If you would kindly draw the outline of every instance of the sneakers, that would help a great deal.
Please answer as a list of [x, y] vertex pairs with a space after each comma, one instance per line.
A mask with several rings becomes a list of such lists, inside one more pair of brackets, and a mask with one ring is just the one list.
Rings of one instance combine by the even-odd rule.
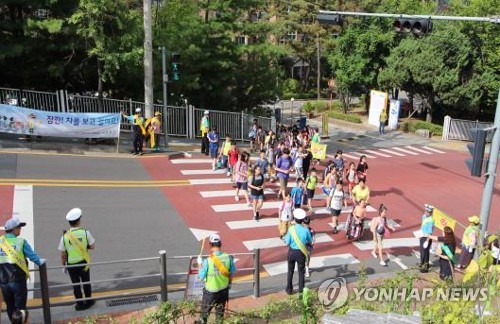
[[259, 212], [256, 212], [256, 219], [254, 219], [258, 221], [260, 217], [260, 216]]
[[78, 311], [82, 311], [88, 308], [86, 308], [86, 303], [82, 302], [77, 302], [75, 306], [75, 310]]
[[217, 169], [215, 165], [212, 166], [212, 171], [216, 171]]
[[377, 255], [376, 255], [375, 251], [371, 251], [372, 256], [376, 259], [377, 259]]
[[385, 266], [387, 266], [386, 262], [382, 260], [380, 261], [380, 265]]
[[337, 227], [334, 227], [333, 232], [333, 234], [338, 234], [339, 231], [338, 231]]
[[309, 267], [307, 265], [305, 268], [305, 277], [308, 278], [310, 277]]
[[90, 300], [85, 303], [85, 307], [86, 309], [90, 308], [95, 304], [95, 300]]
[[249, 207], [253, 207], [253, 204], [249, 202], [247, 202], [248, 206]]
[[231, 174], [232, 173], [228, 172], [226, 174], [227, 177], [231, 176]]
[[235, 199], [236, 202], [240, 201], [239, 200], [239, 196], [236, 195], [234, 199]]

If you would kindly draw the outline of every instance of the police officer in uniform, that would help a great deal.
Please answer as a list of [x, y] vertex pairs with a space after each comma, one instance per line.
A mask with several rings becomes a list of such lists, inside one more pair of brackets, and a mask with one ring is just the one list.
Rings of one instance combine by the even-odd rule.
[[428, 237], [432, 235], [434, 227], [433, 213], [434, 207], [431, 205], [425, 204], [425, 209], [424, 213], [422, 217], [421, 231], [422, 235], [420, 238], [420, 273], [427, 273], [429, 269], [430, 247], [431, 249], [432, 240]]
[[26, 309], [27, 293], [27, 285], [26, 281], [29, 276], [29, 271], [26, 258], [39, 266], [45, 263], [45, 259], [40, 258], [25, 239], [19, 237], [22, 227], [26, 226], [26, 223], [20, 221], [16, 216], [6, 221], [4, 228], [6, 234], [0, 237], [0, 285], [5, 303], [7, 307], [7, 313], [10, 320], [12, 320], [12, 316], [14, 312]]
[[307, 244], [312, 244], [312, 237], [309, 229], [302, 225], [307, 213], [302, 209], [298, 208], [293, 211], [293, 213], [295, 224], [290, 227], [283, 239], [285, 244], [289, 246], [288, 257], [288, 267], [286, 293], [289, 295], [293, 294], [293, 279], [295, 264], [297, 264], [299, 279], [299, 293], [302, 293], [304, 287], [305, 273], [305, 267], [307, 262], [308, 254], [307, 247], [306, 249]]
[[143, 145], [144, 137], [146, 133], [145, 124], [145, 119], [141, 115], [141, 108], [136, 108], [134, 116], [129, 116], [122, 112], [122, 114], [128, 121], [132, 123], [132, 130], [134, 150], [133, 155], [143, 155]]
[[[70, 267], [63, 269], [64, 273], [68, 273], [73, 284], [78, 284], [83, 283], [83, 289], [86, 299], [91, 298], [91, 284], [86, 282], [90, 282], [90, 273], [88, 263], [90, 263], [89, 249], [94, 249], [95, 245], [95, 240], [89, 231], [80, 227], [82, 212], [81, 208], [73, 208], [67, 213], [66, 218], [70, 225], [70, 229], [64, 233], [59, 242], [58, 250], [61, 251], [61, 260], [63, 266], [81, 265], [74, 267]], [[77, 301], [75, 307], [77, 311], [88, 309], [95, 304], [95, 300], [87, 300], [85, 301]], [[75, 299], [82, 299], [82, 293], [80, 285], [73, 286]]]
[[200, 122], [200, 129], [202, 138], [201, 143], [201, 153], [206, 155], [207, 157], [209, 154], [209, 144], [208, 133], [210, 129], [209, 111], [205, 110], [202, 118]]
[[212, 254], [206, 259], [202, 260], [200, 256], [197, 263], [201, 264], [199, 278], [206, 283], [203, 292], [201, 311], [201, 320], [197, 323], [207, 323], [209, 315], [213, 307], [215, 307], [216, 313], [216, 322], [220, 324], [223, 320], [225, 304], [228, 302], [230, 285], [234, 274], [236, 270], [232, 256], [221, 251], [221, 237], [217, 234], [212, 234], [209, 239]]

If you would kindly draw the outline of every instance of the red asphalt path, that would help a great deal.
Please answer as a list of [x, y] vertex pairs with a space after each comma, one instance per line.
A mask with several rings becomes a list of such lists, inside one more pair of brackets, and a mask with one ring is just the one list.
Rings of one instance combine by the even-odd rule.
[[[483, 185], [483, 179], [471, 177], [464, 161], [468, 155], [447, 150], [445, 154], [439, 154], [369, 159], [368, 184], [371, 190], [370, 204], [376, 209], [382, 202], [389, 208], [388, 216], [401, 225], [389, 238], [408, 238], [413, 236], [413, 231], [419, 229], [424, 203], [432, 204], [466, 225], [468, 215], [479, 214]], [[232, 184], [214, 184], [212, 185], [191, 185], [162, 188], [163, 193], [184, 220], [186, 227], [216, 231], [221, 234], [225, 251], [233, 253], [248, 252], [242, 241], [278, 237], [277, 228], [273, 226], [267, 227], [230, 230], [225, 221], [250, 220], [252, 216], [252, 211], [243, 211], [216, 213], [210, 205], [235, 203], [233, 197], [202, 198], [199, 191], [222, 190], [232, 190]], [[347, 241], [343, 231], [336, 235], [330, 234], [332, 229], [330, 225], [331, 219], [330, 215], [314, 215], [312, 225], [317, 233], [328, 233], [334, 241], [315, 245], [314, 256], [322, 256], [346, 253], [350, 253], [359, 260], [370, 258], [370, 251], [362, 251]], [[187, 176], [181, 175], [181, 170], [210, 168], [211, 164], [173, 164], [166, 158], [157, 158], [141, 159], [141, 162], [153, 180], [198, 179], [225, 178], [222, 174]], [[490, 232], [500, 231], [500, 187], [497, 180], [488, 227]], [[260, 262], [264, 264], [286, 260], [287, 249], [282, 247], [263, 249]], [[277, 217], [277, 209], [263, 209], [260, 218]], [[394, 248], [386, 251], [397, 255], [409, 253], [412, 248]], [[251, 260], [246, 258], [238, 263], [239, 268], [251, 266]], [[315, 200], [313, 207], [324, 207], [324, 200]], [[463, 229], [457, 225], [456, 232], [457, 239], [461, 237]], [[266, 195], [266, 201], [276, 201], [275, 195]], [[365, 233], [364, 240], [371, 240], [371, 234]], [[342, 214], [339, 221], [345, 221], [347, 214]], [[191, 157], [196, 159], [205, 158], [201, 155]], [[368, 213], [368, 218], [372, 218], [375, 213]], [[239, 203], [245, 203], [244, 197]], [[275, 188], [271, 183], [268, 187]], [[435, 234], [441, 234], [436, 229]]]
[[14, 186], [0, 186], [0, 224], [2, 227], [6, 220], [8, 220], [11, 216], [12, 218], [13, 206], [14, 190]]

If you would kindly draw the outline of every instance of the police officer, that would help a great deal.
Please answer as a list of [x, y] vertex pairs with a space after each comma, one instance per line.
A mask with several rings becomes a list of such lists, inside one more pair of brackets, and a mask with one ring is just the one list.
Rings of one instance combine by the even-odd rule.
[[421, 229], [422, 236], [420, 238], [420, 259], [421, 257], [420, 266], [420, 273], [427, 273], [429, 269], [429, 263], [430, 251], [432, 240], [428, 237], [432, 235], [434, 227], [433, 212], [434, 208], [432, 205], [424, 204], [425, 210], [423, 216], [422, 214], [422, 219]]
[[145, 124], [145, 119], [141, 115], [141, 108], [136, 108], [135, 115], [129, 116], [122, 112], [122, 114], [128, 121], [132, 123], [132, 130], [134, 150], [133, 155], [143, 155], [143, 145], [144, 137], [146, 133]]
[[35, 252], [27, 241], [19, 236], [21, 232], [21, 228], [27, 225], [25, 222], [21, 222], [16, 216], [6, 221], [4, 228], [6, 234], [0, 237], [0, 285], [5, 303], [6, 303], [8, 316], [11, 321], [12, 316], [15, 311], [26, 309], [27, 295], [27, 285], [26, 281], [29, 276], [29, 271], [26, 257], [31, 261], [40, 266], [45, 263], [45, 259], [41, 259]]
[[293, 213], [295, 224], [290, 227], [283, 239], [285, 243], [289, 246], [288, 257], [288, 267], [286, 293], [289, 295], [293, 294], [293, 279], [295, 264], [297, 264], [299, 279], [299, 293], [302, 293], [304, 287], [305, 269], [308, 257], [307, 244], [312, 244], [312, 238], [309, 229], [302, 225], [303, 221], [306, 216], [306, 212], [302, 209], [298, 208], [293, 211]]
[[221, 237], [217, 234], [212, 234], [209, 239], [211, 247], [211, 255], [207, 259], [203, 260], [199, 256], [198, 261], [201, 265], [199, 274], [199, 278], [205, 282], [203, 293], [201, 309], [201, 320], [197, 323], [207, 323], [209, 315], [213, 307], [215, 307], [217, 324], [223, 321], [224, 307], [229, 298], [229, 291], [232, 279], [236, 269], [234, 263], [233, 257], [228, 254], [221, 251]]
[[202, 138], [201, 145], [201, 153], [206, 155], [207, 157], [209, 154], [209, 140], [207, 136], [210, 129], [209, 111], [205, 110], [202, 118], [200, 122], [200, 129]]
[[[63, 266], [67, 266], [80, 265], [63, 269], [64, 273], [68, 272], [73, 284], [85, 283], [90, 281], [90, 275], [88, 263], [90, 263], [89, 249], [94, 249], [95, 245], [95, 240], [89, 231], [80, 227], [82, 212], [81, 208], [73, 208], [67, 213], [66, 218], [70, 225], [70, 229], [64, 233], [59, 242], [58, 250], [61, 251], [61, 260]], [[95, 300], [88, 300], [84, 301], [76, 301], [75, 310], [79, 311], [87, 309], [95, 304]], [[77, 300], [82, 298], [82, 293], [80, 285], [73, 285], [74, 295]], [[83, 289], [86, 299], [91, 298], [91, 284], [83, 284]]]

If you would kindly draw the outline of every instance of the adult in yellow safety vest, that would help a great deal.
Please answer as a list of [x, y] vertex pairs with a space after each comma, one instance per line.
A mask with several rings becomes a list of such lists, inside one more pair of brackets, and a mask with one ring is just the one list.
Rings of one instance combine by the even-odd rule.
[[431, 249], [432, 239], [429, 237], [432, 235], [434, 227], [433, 213], [434, 207], [431, 205], [425, 204], [425, 210], [422, 216], [422, 222], [420, 230], [422, 234], [420, 238], [420, 273], [427, 273], [429, 269], [430, 247]]
[[146, 135], [145, 120], [141, 115], [141, 108], [136, 108], [134, 115], [129, 116], [122, 112], [123, 117], [125, 117], [128, 121], [132, 123], [132, 127], [133, 143], [134, 148], [133, 155], [143, 155], [143, 146], [144, 136]]
[[462, 250], [457, 267], [459, 269], [463, 269], [467, 267], [471, 261], [474, 255], [477, 244], [479, 240], [479, 228], [480, 220], [478, 216], [475, 215], [468, 218], [470, 224], [465, 230], [462, 238], [461, 245], [461, 250]]
[[289, 246], [288, 255], [288, 268], [286, 289], [286, 293], [289, 295], [293, 294], [293, 277], [296, 262], [297, 266], [299, 278], [299, 293], [302, 293], [304, 287], [305, 275], [305, 267], [307, 263], [308, 256], [308, 252], [306, 247], [308, 244], [312, 244], [312, 237], [309, 229], [302, 224], [306, 216], [305, 210], [298, 208], [293, 211], [295, 223], [294, 225], [290, 226], [286, 234], [283, 239], [285, 244]]
[[[95, 245], [95, 239], [88, 230], [80, 227], [82, 212], [81, 208], [73, 208], [66, 214], [66, 219], [69, 223], [70, 227], [61, 238], [59, 244], [58, 249], [61, 253], [61, 261], [63, 266], [69, 266], [63, 269], [63, 273], [68, 273], [73, 284], [78, 284], [73, 287], [75, 297], [77, 301], [75, 306], [75, 310], [79, 311], [87, 309], [94, 305], [95, 301], [91, 299], [91, 293], [90, 274], [88, 263], [90, 263], [89, 249], [94, 249]], [[82, 293], [80, 283], [83, 283], [83, 289], [85, 296], [85, 301], [82, 301]]]
[[207, 157], [209, 154], [209, 141], [207, 136], [210, 129], [209, 111], [205, 110], [202, 118], [200, 122], [200, 129], [202, 138], [201, 147], [201, 153], [206, 155]]
[[201, 317], [198, 323], [207, 323], [210, 312], [215, 307], [217, 323], [222, 323], [224, 314], [224, 308], [229, 299], [229, 291], [234, 274], [236, 270], [232, 256], [221, 251], [221, 237], [217, 234], [212, 234], [209, 239], [211, 250], [211, 255], [204, 260], [200, 257], [197, 259], [200, 266], [199, 278], [205, 282], [203, 293], [201, 308]]
[[17, 311], [26, 309], [27, 293], [27, 278], [29, 278], [29, 270], [26, 258], [38, 265], [44, 264], [46, 260], [40, 258], [25, 239], [19, 237], [22, 227], [26, 226], [26, 223], [20, 221], [19, 217], [14, 217], [6, 221], [4, 228], [6, 234], [0, 237], [0, 285], [4, 300], [6, 304], [8, 317], [11, 321], [13, 313]]

